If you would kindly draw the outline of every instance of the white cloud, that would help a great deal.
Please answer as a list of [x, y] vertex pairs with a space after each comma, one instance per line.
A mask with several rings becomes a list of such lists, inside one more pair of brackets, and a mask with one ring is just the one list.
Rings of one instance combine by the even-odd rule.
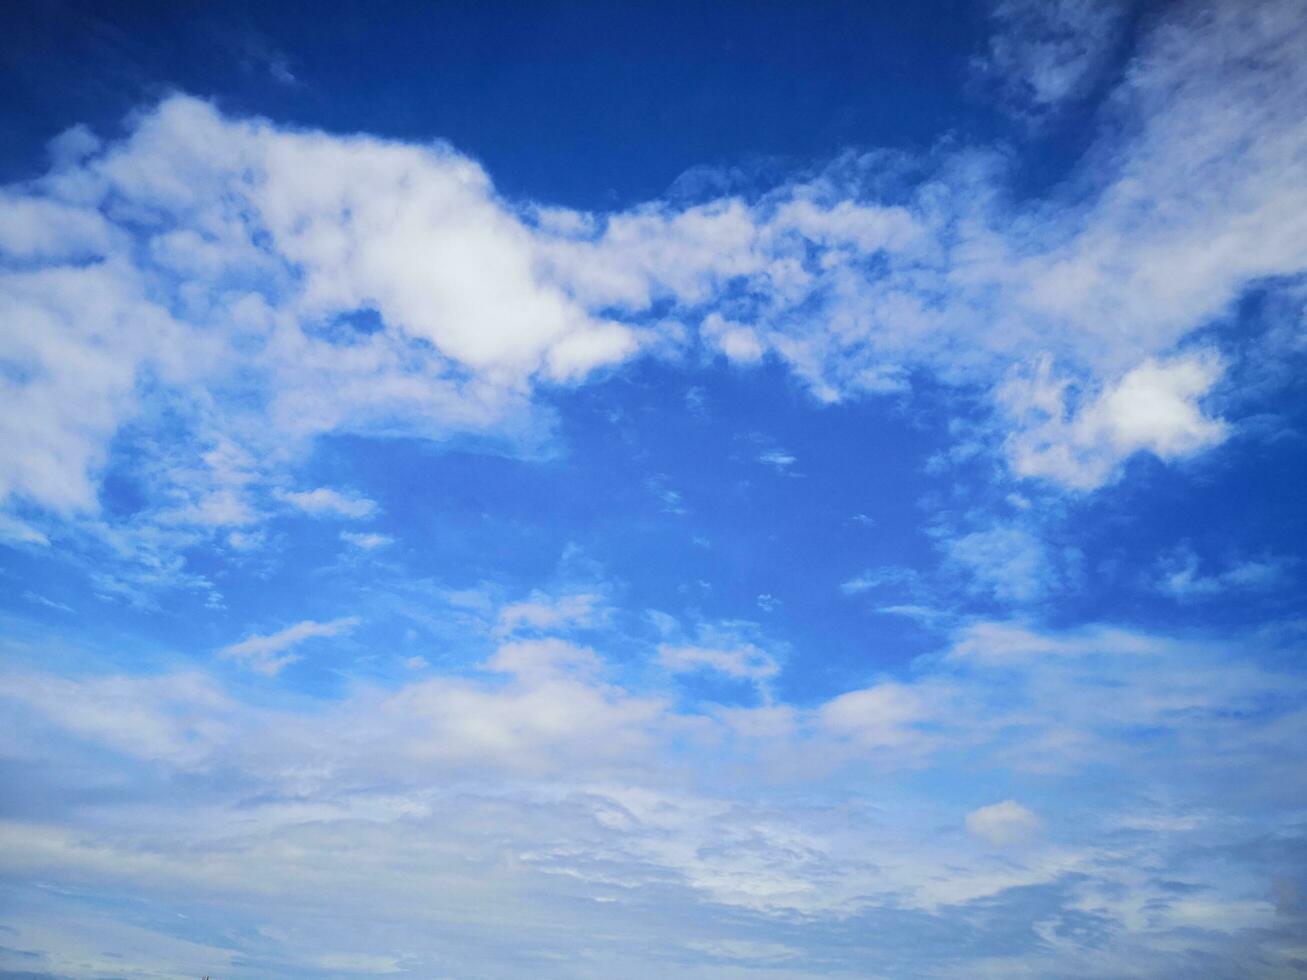
[[375, 532], [365, 533], [342, 531], [340, 536], [342, 541], [355, 547], [367, 551], [372, 551], [387, 547], [393, 543], [394, 539], [389, 536]]
[[[525, 414], [531, 376], [578, 379], [590, 368], [631, 356], [638, 331], [589, 316], [558, 287], [538, 279], [530, 230], [498, 201], [479, 167], [449, 150], [279, 130], [265, 122], [232, 120], [199, 100], [175, 96], [135, 118], [127, 139], [103, 147], [82, 138], [43, 179], [5, 190], [0, 205], [0, 321], [0, 357], [13, 366], [0, 380], [5, 461], [0, 467], [0, 497], [74, 517], [99, 513], [98, 486], [115, 432], [132, 419], [150, 456], [131, 460], [152, 493], [147, 514], [197, 531], [261, 520], [246, 491], [223, 481], [198, 458], [196, 443], [234, 444], [262, 462], [252, 473], [259, 483], [277, 480], [313, 436], [330, 431], [402, 432], [436, 438], [457, 431], [493, 429], [511, 439], [539, 440], [537, 424]], [[367, 503], [324, 489], [282, 495], [283, 501], [316, 513], [362, 517]], [[357, 331], [349, 319], [372, 310], [381, 329]]]
[[309, 491], [278, 491], [276, 495], [282, 501], [312, 516], [334, 516], [357, 519], [365, 518], [373, 515], [378, 508], [374, 501], [355, 494], [344, 494], [330, 488], [317, 488]]
[[537, 590], [525, 601], [507, 604], [499, 610], [494, 630], [497, 636], [507, 636], [524, 631], [556, 631], [561, 629], [590, 627], [603, 619], [606, 614], [603, 597], [595, 593], [578, 593], [551, 597]]
[[217, 653], [219, 657], [235, 660], [244, 664], [257, 673], [273, 676], [290, 664], [300, 659], [298, 654], [282, 652], [292, 649], [310, 638], [333, 637], [353, 630], [361, 621], [356, 617], [346, 617], [327, 622], [303, 621], [271, 634], [250, 636], [243, 640], [220, 649]]
[[74, 613], [73, 608], [64, 603], [53, 600], [45, 596], [30, 590], [25, 590], [22, 597], [28, 601], [44, 607], [68, 613]]
[[966, 829], [971, 834], [995, 845], [1009, 845], [1025, 841], [1040, 829], [1042, 823], [1035, 814], [1015, 801], [1008, 800], [982, 807], [967, 814], [965, 820]]
[[990, 593], [1000, 600], [1022, 603], [1038, 599], [1058, 585], [1059, 576], [1047, 553], [1046, 544], [1036, 535], [1020, 525], [997, 525], [987, 529], [945, 539], [941, 543], [949, 561], [963, 570], [970, 577], [972, 588]]
[[702, 670], [714, 671], [736, 679], [762, 682], [774, 677], [780, 669], [775, 659], [764, 651], [748, 643], [730, 648], [716, 648], [699, 646], [664, 645], [658, 648], [658, 662], [667, 670], [677, 673], [686, 673]]
[[765, 451], [758, 456], [758, 462], [772, 467], [783, 472], [788, 470], [798, 460], [795, 456], [782, 450], [774, 449]]
[[1125, 630], [1106, 627], [1089, 627], [1058, 633], [1042, 631], [1021, 623], [983, 621], [966, 625], [956, 635], [948, 654], [950, 659], [969, 660], [998, 665], [1049, 656], [1080, 656], [1098, 653], [1131, 656], [1153, 655], [1173, 647], [1155, 638]]
[[1006, 97], [1017, 111], [1037, 116], [1083, 94], [1095, 80], [1117, 39], [1128, 4], [1119, 0], [998, 0], [991, 9], [995, 26], [987, 57], [976, 62], [977, 69], [1000, 82]]
[[925, 685], [909, 685], [887, 681], [867, 688], [842, 694], [823, 705], [817, 714], [821, 725], [832, 733], [852, 739], [857, 745], [877, 749], [895, 749], [911, 755], [929, 745], [933, 739], [929, 731], [950, 695], [948, 688]]
[[701, 336], [710, 343], [714, 344], [732, 361], [749, 363], [759, 361], [763, 356], [765, 348], [753, 330], [749, 327], [725, 320], [719, 313], [713, 312], [706, 316], [700, 328]]
[[1281, 559], [1244, 560], [1203, 575], [1199, 557], [1190, 547], [1182, 545], [1159, 559], [1154, 584], [1157, 590], [1179, 600], [1186, 601], [1233, 591], [1255, 591], [1275, 588], [1284, 581], [1287, 563]]
[[857, 595], [886, 586], [902, 586], [914, 591], [919, 585], [919, 576], [913, 569], [896, 566], [884, 566], [865, 571], [841, 584], [840, 591], [846, 595]]
[[1209, 354], [1188, 354], [1161, 361], [1148, 360], [1111, 383], [1069, 415], [1064, 402], [1067, 382], [1052, 379], [1048, 362], [1042, 362], [1033, 378], [1008, 381], [1001, 395], [1008, 410], [1022, 419], [1020, 430], [1008, 441], [1008, 452], [1014, 471], [1021, 476], [1049, 479], [1079, 489], [1092, 489], [1112, 478], [1122, 461], [1143, 449], [1166, 461], [1189, 457], [1224, 441], [1230, 428], [1221, 420], [1207, 417], [1198, 403], [1222, 375], [1220, 362]]
[[12, 544], [24, 544], [42, 546], [49, 546], [49, 538], [42, 532], [23, 521], [11, 516], [0, 514], [0, 541]]
[[[132, 528], [166, 522], [188, 540], [261, 521], [260, 488], [280, 485], [317, 435], [340, 432], [446, 438], [458, 432], [493, 433], [525, 447], [547, 438], [548, 416], [531, 412], [536, 386], [580, 382], [589, 370], [685, 345], [684, 323], [739, 362], [778, 358], [823, 402], [906, 389], [913, 374], [996, 392], [1013, 472], [1082, 491], [1110, 482], [1133, 453], [1180, 461], [1219, 445], [1231, 428], [1201, 406], [1220, 378], [1221, 362], [1183, 342], [1228, 315], [1244, 291], [1301, 278], [1307, 253], [1307, 70], [1301, 57], [1307, 27], [1290, 0], [1245, 4], [1182, 4], [1157, 14], [1107, 103], [1081, 173], [1037, 201], [1014, 197], [1002, 153], [975, 146], [916, 160], [882, 151], [847, 156], [749, 199], [735, 195], [685, 206], [658, 201], [607, 214], [582, 214], [529, 202], [510, 208], [478, 165], [450, 148], [302, 131], [223, 115], [208, 103], [178, 95], [134, 116], [126, 137], [102, 145], [82, 129], [61, 140], [47, 175], [0, 191], [0, 355], [9, 366], [0, 378], [0, 489], [11, 529], [80, 520], [86, 528], [115, 525], [100, 509], [100, 482], [113, 452], [126, 452], [150, 494]], [[1082, 89], [1115, 22], [1114, 7], [1063, 1], [1052, 5], [1000, 4], [1000, 20], [1040, 23], [1023, 48], [991, 53], [1026, 79], [1032, 101], [1049, 105]], [[199, 460], [203, 447], [228, 442], [260, 461], [242, 485]], [[1034, 381], [1001, 383], [1014, 357], [1031, 359]], [[130, 421], [134, 439], [114, 444]]]
[[151, 677], [115, 676], [67, 678], [44, 673], [9, 673], [0, 677], [0, 697], [25, 703], [61, 727], [115, 751], [185, 767], [201, 762], [231, 735], [233, 722], [239, 713], [237, 706], [210, 677], [196, 671]]
[[[108, 929], [92, 942], [66, 903], [64, 881], [153, 902], [201, 923], [255, 920], [259, 930], [232, 929], [233, 950], [259, 952], [280, 974], [324, 956], [393, 955], [407, 971], [436, 976], [452, 957], [485, 976], [516, 975], [523, 957], [556, 953], [557, 935], [589, 926], [602, 975], [658, 976], [666, 964], [638, 966], [647, 949], [686, 946], [720, 959], [782, 959], [785, 947], [832, 959], [831, 930], [856, 929], [862, 956], [868, 920], [997, 937], [1008, 950], [1014, 921], [1026, 929], [1092, 908], [1104, 927], [1091, 946], [1058, 946], [1054, 962], [1090, 976], [1105, 946], [1124, 964], [1174, 938], [1176, 963], [1190, 962], [1196, 941], [1231, 934], [1242, 953], [1251, 939], [1236, 927], [1266, 928], [1273, 919], [1264, 884], [1281, 854], [1258, 857], [1291, 813], [1302, 684], [1227, 655], [1228, 643], [1186, 644], [1124, 631], [1060, 634], [1009, 624], [973, 624], [968, 641], [1037, 651], [1025, 656], [920, 662], [912, 679], [884, 680], [807, 708], [781, 705], [696, 712], [608, 679], [611, 669], [595, 651], [554, 639], [507, 642], [477, 672], [419, 674], [384, 688], [358, 679], [335, 698], [242, 706], [202, 673], [125, 677], [6, 674], [0, 680], [5, 757], [47, 765], [55, 810], [37, 796], [23, 815], [0, 825], [0, 867], [16, 879], [54, 883], [37, 894], [48, 931], [32, 932], [31, 917], [15, 919], [13, 943], [44, 951], [125, 949], [113, 971], [143, 973], [145, 952], [172, 948]], [[919, 788], [1022, 781], [1041, 762], [1034, 779], [1048, 801], [1038, 815], [1010, 798], [967, 815], [970, 841], [954, 832], [958, 814]], [[1127, 811], [1078, 810], [1084, 771], [1116, 774]], [[905, 963], [903, 942], [873, 948], [879, 959], [831, 960], [853, 976]], [[67, 802], [86, 794], [88, 748], [96, 776], [114, 787], [66, 824]], [[384, 918], [415, 938], [375, 954], [375, 933], [357, 925]], [[1037, 938], [1014, 962], [1046, 975], [1047, 945]], [[159, 775], [186, 774], [186, 799], [155, 791]], [[932, 943], [921, 943], [912, 973], [936, 973]], [[1229, 853], [1249, 841], [1248, 856], [1234, 874]], [[1182, 826], [1161, 816], [1213, 814]], [[1236, 802], [1217, 773], [1240, 780]], [[508, 941], [494, 923], [521, 922]], [[1171, 810], [1146, 800], [1179, 794]], [[1236, 924], [1218, 930], [1222, 908]]]
[[260, 531], [251, 532], [235, 530], [228, 533], [226, 540], [228, 546], [239, 552], [255, 551], [263, 546], [267, 539], [265, 534]]

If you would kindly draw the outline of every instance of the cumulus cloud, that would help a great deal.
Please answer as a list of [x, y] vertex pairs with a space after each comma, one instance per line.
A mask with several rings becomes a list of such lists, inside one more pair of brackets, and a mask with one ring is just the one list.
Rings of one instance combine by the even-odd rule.
[[995, 845], [1007, 845], [1022, 842], [1039, 830], [1041, 823], [1036, 815], [1013, 799], [982, 807], [967, 814], [965, 820], [966, 829], [971, 834]]
[[[139, 116], [127, 139], [108, 146], [91, 145], [38, 180], [6, 189], [0, 212], [0, 311], [6, 324], [0, 354], [12, 367], [0, 380], [12, 448], [0, 473], [0, 495], [66, 515], [98, 512], [98, 479], [108, 462], [111, 438], [132, 419], [150, 436], [157, 412], [188, 431], [190, 445], [212, 438], [251, 451], [264, 461], [255, 476], [264, 481], [316, 434], [335, 430], [407, 432], [434, 437], [453, 431], [517, 426], [532, 376], [579, 379], [590, 368], [629, 356], [636, 346], [632, 329], [595, 319], [534, 272], [530, 231], [496, 196], [477, 166], [449, 150], [279, 130], [266, 122], [231, 120], [200, 100], [178, 96]], [[192, 502], [169, 510], [173, 524], [203, 527], [251, 522], [258, 513], [230, 486], [196, 484], [205, 467], [184, 463], [185, 445], [169, 445], [148, 475], [160, 500], [181, 496]], [[364, 517], [366, 502], [323, 489], [280, 494], [283, 501], [312, 513]], [[358, 326], [370, 314], [381, 329]]]
[[[603, 215], [502, 200], [482, 168], [452, 148], [302, 131], [226, 116], [200, 100], [177, 95], [136, 116], [126, 138], [101, 144], [81, 129], [62, 142], [48, 174], [4, 189], [0, 198], [0, 319], [13, 326], [0, 334], [0, 436], [8, 447], [0, 472], [9, 518], [42, 533], [23, 507], [62, 522], [100, 513], [100, 480], [114, 452], [133, 451], [150, 487], [152, 515], [199, 534], [260, 520], [259, 487], [284, 483], [284, 469], [324, 432], [402, 433], [437, 439], [459, 432], [493, 433], [530, 444], [547, 425], [530, 408], [536, 386], [583, 381], [592, 371], [648, 351], [701, 343], [740, 364], [779, 359], [823, 402], [907, 390], [913, 371], [995, 394], [1013, 472], [1082, 491], [1103, 485], [1136, 452], [1179, 461], [1219, 445], [1231, 428], [1201, 405], [1222, 375], [1219, 358], [1179, 343], [1225, 316], [1244, 291], [1302, 277], [1306, 244], [1303, 24], [1292, 2], [1180, 5], [1157, 20], [1113, 94], [1081, 175], [1043, 200], [1013, 203], [1002, 155], [979, 147], [914, 158], [882, 152], [847, 156], [760, 193], [677, 205], [659, 200]], [[998, 51], [996, 59], [1029, 68], [1031, 99], [1049, 103], [1077, 90], [1093, 56], [1064, 50], [1068, 44], [1101, 48], [1117, 8], [1066, 1], [1049, 10], [1020, 2], [999, 5], [1000, 20], [1038, 17], [1071, 27], [1031, 34], [1034, 55]], [[228, 442], [260, 459], [250, 483], [234, 487], [201, 465], [178, 464], [196, 444]], [[1003, 381], [1014, 358], [1032, 362], [1027, 379]], [[130, 421], [136, 439], [113, 442]]]
[[356, 617], [345, 617], [326, 622], [303, 621], [268, 635], [252, 635], [243, 640], [220, 649], [217, 653], [220, 658], [236, 660], [257, 673], [273, 676], [290, 664], [300, 659], [299, 654], [285, 652], [310, 639], [324, 637], [334, 637], [353, 630], [361, 621]]
[[1039, 477], [1079, 489], [1093, 489], [1115, 476], [1121, 462], [1143, 449], [1166, 461], [1190, 457], [1224, 441], [1230, 426], [1205, 414], [1199, 402], [1221, 377], [1220, 361], [1210, 354], [1188, 354], [1161, 361], [1148, 360], [1107, 385], [1070, 414], [1066, 407], [1067, 381], [1052, 378], [1048, 361], [1041, 362], [1033, 376], [1009, 381], [1002, 390], [1002, 403], [1014, 414], [1022, 418], [1022, 424], [1006, 445], [1013, 469], [1020, 476]]

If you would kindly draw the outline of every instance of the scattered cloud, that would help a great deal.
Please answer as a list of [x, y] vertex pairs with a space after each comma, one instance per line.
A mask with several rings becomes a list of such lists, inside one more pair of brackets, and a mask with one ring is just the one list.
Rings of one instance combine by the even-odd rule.
[[[912, 371], [955, 385], [994, 390], [1013, 472], [1084, 492], [1110, 482], [1135, 453], [1182, 461], [1222, 443], [1231, 426], [1201, 406], [1222, 375], [1222, 360], [1185, 341], [1221, 318], [1252, 285], [1270, 289], [1305, 272], [1307, 209], [1295, 206], [1304, 183], [1302, 20], [1292, 2], [1179, 6], [1143, 36], [1096, 129], [1083, 179], [1036, 202], [1015, 203], [1002, 153], [977, 147], [911, 161], [876, 152], [846, 157], [752, 197], [728, 196], [689, 205], [658, 202], [600, 215], [539, 206], [508, 208], [481, 167], [454, 149], [300, 130], [224, 115], [211, 104], [178, 94], [134, 116], [125, 138], [101, 143], [83, 128], [58, 141], [55, 166], [41, 178], [4, 188], [0, 217], [0, 315], [11, 324], [0, 354], [23, 369], [5, 376], [0, 496], [8, 502], [7, 535], [38, 543], [46, 537], [14, 508], [34, 508], [55, 521], [89, 521], [100, 515], [99, 481], [120, 447], [179, 433], [233, 444], [260, 463], [244, 491], [210, 474], [208, 489], [180, 478], [197, 471], [174, 445], [147, 468], [158, 499], [186, 498], [154, 514], [197, 532], [261, 519], [250, 493], [280, 481], [317, 434], [399, 433], [437, 440], [468, 431], [537, 444], [548, 426], [531, 409], [534, 384], [579, 383], [594, 370], [689, 343], [677, 320], [742, 365], [769, 356], [788, 366], [820, 403], [908, 390]], [[1053, 5], [1007, 0], [995, 8], [1000, 27], [989, 62], [1020, 82], [1031, 104], [1052, 105], [1083, 89], [1120, 23], [1120, 6], [1061, 0]], [[1031, 363], [1027, 376], [1003, 380], [1015, 354]], [[139, 431], [136, 443], [114, 442], [129, 418]], [[287, 497], [330, 510], [327, 497]]]
[[394, 539], [388, 535], [372, 532], [365, 533], [342, 531], [340, 536], [342, 541], [356, 548], [366, 551], [373, 551], [387, 547], [394, 543]]
[[897, 566], [883, 566], [865, 571], [841, 584], [840, 591], [847, 596], [857, 595], [889, 586], [899, 586], [913, 591], [919, 586], [920, 576], [914, 569]]
[[[1033, 190], [1016, 149], [946, 140], [927, 152], [852, 151], [811, 167], [592, 213], [505, 197], [482, 166], [452, 146], [325, 132], [236, 115], [182, 94], [140, 108], [112, 138], [75, 126], [51, 143], [49, 172], [0, 189], [0, 536], [12, 564], [0, 688], [0, 756], [24, 792], [0, 828], [0, 870], [15, 888], [0, 967], [60, 976], [308, 973], [512, 976], [567, 967], [584, 976], [1086, 976], [1287, 975], [1303, 957], [1302, 624], [1292, 619], [1290, 542], [1206, 537], [1118, 569], [1137, 589], [1131, 621], [1169, 622], [1169, 599], [1242, 598], [1169, 632], [1075, 618], [1082, 555], [1058, 522], [1069, 512], [1111, 522], [1134, 498], [1132, 459], [1185, 466], [1218, 448], [1238, 453], [1249, 407], [1295, 375], [1307, 257], [1307, 24], [1295, 2], [1175, 3], [1137, 20], [1126, 2], [999, 0], [996, 35], [978, 66], [1017, 113], [1035, 124], [1105, 93], [1077, 140], [1089, 149], [1064, 180]], [[405, 565], [359, 558], [396, 542], [362, 525], [381, 505], [356, 491], [301, 483], [308, 471], [348, 474], [358, 436], [398, 452], [414, 440], [495, 449], [482, 474], [588, 451], [570, 412], [584, 402], [602, 435], [629, 438], [629, 468], [597, 475], [633, 482], [638, 514], [576, 528], [491, 511], [499, 483], [454, 490], [440, 547], [404, 542]], [[739, 428], [732, 391], [771, 392], [777, 371], [797, 381], [823, 441], [878, 400], [903, 423], [906, 469], [819, 494], [788, 538], [739, 501], [657, 455], [683, 422], [738, 463], [786, 473], [827, 445], [780, 426], [793, 453]], [[657, 440], [618, 398], [647, 377], [568, 392], [642, 356], [654, 360]], [[358, 656], [324, 658], [331, 684], [256, 684], [218, 661], [271, 677], [333, 638]], [[895, 527], [863, 535], [888, 493], [921, 501], [928, 569]], [[292, 622], [274, 604], [311, 589], [315, 607], [361, 615]], [[808, 556], [826, 557], [845, 582], [834, 578], [805, 595]], [[252, 67], [295, 85], [288, 57], [267, 50]], [[214, 651], [234, 622], [269, 625]], [[595, 479], [569, 489], [587, 503], [606, 488]], [[1273, 325], [1247, 299], [1292, 311]], [[929, 627], [858, 617], [868, 608]], [[88, 620], [98, 600], [131, 603]], [[538, 568], [573, 539], [552, 575]], [[920, 567], [875, 566], [889, 552]]]
[[647, 481], [648, 490], [662, 503], [662, 510], [666, 513], [681, 515], [688, 512], [681, 492], [667, 485], [666, 479], [662, 477], [656, 477]]
[[1230, 426], [1204, 414], [1198, 399], [1209, 393], [1221, 374], [1221, 363], [1209, 353], [1177, 356], [1165, 362], [1148, 361], [1134, 368], [1067, 415], [1064, 394], [1069, 382], [1052, 378], [1048, 361], [1041, 362], [1033, 377], [1008, 381], [1001, 397], [1008, 410], [1023, 420], [1020, 428], [1007, 444], [1014, 473], [1026, 477], [1039, 477], [1082, 490], [1092, 489], [1115, 477], [1121, 462], [1143, 449], [1165, 461], [1188, 458], [1226, 440]]
[[997, 0], [990, 9], [994, 27], [986, 55], [973, 63], [980, 76], [996, 83], [1007, 105], [1019, 114], [1036, 120], [1073, 100], [1083, 97], [1097, 80], [1119, 39], [1130, 4], [1121, 0]]
[[1061, 578], [1043, 540], [1031, 530], [1016, 524], [999, 525], [955, 537], [945, 537], [940, 542], [948, 561], [966, 575], [972, 588], [1006, 602], [1029, 603], [1058, 588]]
[[318, 517], [340, 517], [352, 519], [360, 519], [372, 516], [377, 512], [377, 506], [374, 501], [355, 494], [347, 494], [328, 488], [318, 488], [308, 491], [278, 491], [276, 495], [278, 499], [311, 516]]
[[[536, 926], [526, 907], [584, 908], [588, 923], [637, 900], [640, 915], [611, 920], [617, 947], [629, 947], [633, 935], [665, 936], [658, 896], [696, 913], [731, 940], [713, 955], [741, 960], [782, 957], [781, 949], [731, 945], [748, 940], [810, 950], [816, 921], [825, 939], [846, 920], [865, 937], [866, 922], [889, 916], [936, 934], [958, 927], [971, 937], [1012, 936], [1006, 925], [1072, 915], [1094, 900], [1112, 939], [1058, 949], [1063, 964], [1105, 949], [1136, 963], [1141, 949], [1157, 956], [1159, 932], [1210, 942], [1214, 951], [1273, 924], [1275, 911], [1264, 895], [1249, 897], [1226, 863], [1229, 827], [1202, 820], [1176, 824], [1172, 810], [1145, 802], [1160, 784], [1189, 794], [1180, 812], [1204, 812], [1228, 803], [1213, 772], [1241, 773], [1244, 799], [1276, 800], [1293, 769], [1299, 683], [1228, 656], [1226, 644], [1178, 645], [1161, 637], [1106, 630], [1061, 634], [1002, 622], [971, 625], [954, 644], [968, 653], [908, 678], [883, 679], [804, 708], [773, 703], [752, 708], [682, 707], [611, 680], [613, 666], [595, 650], [550, 637], [506, 641], [482, 664], [484, 676], [426, 671], [386, 691], [360, 686], [321, 703], [250, 706], [234, 700], [204, 673], [125, 676], [0, 675], [0, 711], [24, 723], [6, 726], [8, 753], [29, 759], [73, 738], [130, 759], [146, 759], [206, 790], [180, 804], [157, 797], [97, 803], [96, 814], [124, 806], [137, 819], [92, 821], [72, 830], [30, 817], [0, 827], [0, 865], [55, 881], [71, 875], [135, 896], [181, 895], [223, 881], [223, 902], [279, 927], [316, 908], [333, 942], [315, 932], [281, 946], [278, 956], [371, 948], [351, 924], [363, 907], [407, 923], [413, 894], [440, 880], [452, 904], [435, 910], [442, 920], [474, 894], [496, 921], [523, 916], [513, 949], [548, 948], [559, 919]], [[952, 784], [958, 771], [1018, 783], [1028, 771], [1044, 790], [1079, 786], [1085, 765], [1113, 764], [1123, 808], [1101, 815], [1119, 829], [1105, 842], [1078, 808], [1064, 821], [1009, 799], [971, 811], [964, 823], [981, 850], [949, 831], [957, 812], [913, 792], [923, 770]], [[766, 658], [728, 646], [688, 648], [668, 645], [658, 653], [680, 666], [756, 677], [772, 670]], [[343, 624], [303, 624], [247, 642], [261, 657]], [[1268, 745], [1286, 746], [1283, 767], [1248, 778], [1247, 752]], [[863, 943], [846, 963], [849, 971], [880, 969], [888, 950]], [[396, 952], [408, 968], [431, 961], [435, 948], [418, 942]], [[452, 949], [442, 938], [438, 954], [484, 963], [483, 943]], [[1158, 884], [1138, 868], [1195, 884], [1188, 892]], [[144, 852], [136, 835], [143, 813], [157, 832]], [[986, 920], [1025, 894], [1035, 907]], [[932, 943], [922, 943], [913, 970], [930, 972]], [[1262, 824], [1248, 824], [1241, 840], [1266, 842]], [[1142, 726], [1153, 733], [1144, 745], [1128, 734]], [[320, 905], [324, 891], [341, 897], [329, 909]], [[1044, 948], [1034, 939], [1022, 961]]]
[[757, 458], [759, 462], [783, 472], [787, 471], [798, 461], [796, 457], [782, 450], [774, 449], [761, 453]]
[[604, 598], [596, 593], [577, 593], [552, 597], [537, 590], [525, 601], [507, 604], [499, 610], [493, 633], [498, 636], [507, 636], [522, 632], [534, 632], [591, 627], [602, 621], [606, 614]]
[[23, 591], [23, 598], [29, 602], [37, 605], [67, 613], [74, 613], [73, 608], [64, 603], [53, 600], [45, 596], [30, 590]]
[[1199, 556], [1190, 547], [1183, 545], [1159, 558], [1153, 584], [1158, 591], [1182, 601], [1191, 601], [1228, 592], [1246, 592], [1275, 589], [1286, 581], [1287, 561], [1276, 558], [1240, 561], [1203, 575]]
[[310, 639], [334, 637], [352, 631], [361, 621], [356, 617], [345, 617], [326, 622], [303, 621], [268, 635], [252, 635], [243, 640], [220, 649], [216, 654], [221, 658], [234, 660], [260, 674], [274, 676], [287, 666], [301, 659], [299, 654], [286, 652]]
[[750, 644], [725, 649], [696, 646], [661, 645], [658, 650], [658, 662], [666, 669], [675, 673], [686, 673], [702, 670], [714, 671], [736, 679], [760, 682], [774, 677], [780, 669], [775, 659], [762, 650]]

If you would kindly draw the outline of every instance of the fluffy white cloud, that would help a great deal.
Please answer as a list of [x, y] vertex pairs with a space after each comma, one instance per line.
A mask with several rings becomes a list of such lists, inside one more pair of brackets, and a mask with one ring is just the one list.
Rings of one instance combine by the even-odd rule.
[[1023, 842], [1040, 829], [1041, 822], [1037, 816], [1025, 807], [1013, 800], [1006, 800], [1001, 802], [979, 808], [966, 815], [965, 824], [968, 832], [992, 844], [1005, 845]]
[[[268, 493], [324, 432], [401, 433], [439, 440], [459, 432], [491, 432], [524, 446], [540, 443], [549, 421], [531, 410], [536, 386], [579, 382], [597, 367], [697, 343], [743, 364], [779, 359], [822, 401], [906, 390], [916, 373], [996, 395], [995, 427], [1015, 473], [1081, 491], [1101, 486], [1136, 452], [1179, 461], [1220, 444], [1231, 427], [1202, 406], [1221, 376], [1220, 360], [1183, 341], [1226, 317], [1244, 292], [1302, 278], [1307, 245], [1304, 25], [1292, 1], [1181, 5], [1158, 16], [1107, 105], [1082, 172], [1041, 200], [1020, 199], [1000, 153], [969, 147], [918, 159], [883, 151], [847, 155], [762, 194], [587, 214], [501, 199], [481, 167], [451, 148], [302, 131], [224, 115], [205, 102], [177, 95], [136, 116], [125, 139], [102, 145], [81, 129], [61, 140], [48, 174], [0, 191], [0, 383], [0, 487], [11, 537], [38, 543], [71, 519], [111, 532], [113, 520], [96, 518], [110, 452], [126, 453], [149, 501], [133, 528], [153, 522], [175, 530], [172, 546], [262, 520]], [[1067, 0], [1049, 23], [1091, 25], [996, 59], [1031, 68], [1033, 100], [1049, 103], [1076, 89], [1094, 55], [1063, 50], [1073, 42], [1098, 47], [1115, 16]], [[259, 460], [239, 483], [201, 458], [227, 444]], [[999, 13], [1018, 24], [1034, 7], [1006, 2]], [[1014, 360], [1031, 367], [1013, 381]]]
[[[449, 150], [279, 130], [264, 122], [231, 120], [200, 100], [174, 96], [140, 117], [126, 140], [61, 164], [40, 180], [8, 189], [0, 203], [0, 356], [7, 366], [0, 378], [8, 452], [0, 472], [0, 497], [67, 514], [97, 512], [99, 475], [107, 464], [110, 440], [131, 419], [152, 439], [157, 412], [189, 428], [185, 441], [231, 443], [260, 457], [260, 481], [302, 450], [305, 438], [336, 429], [413, 432], [434, 437], [462, 429], [518, 430], [531, 376], [578, 379], [595, 366], [630, 356], [636, 346], [635, 331], [591, 316], [536, 272], [531, 230], [497, 198], [479, 167]], [[165, 445], [148, 473], [157, 503], [180, 497], [189, 503], [164, 509], [173, 524], [202, 527], [250, 523], [259, 511], [228, 486], [210, 487], [204, 465], [184, 461], [189, 445]], [[283, 494], [282, 500], [311, 512], [363, 516], [363, 504], [325, 490]]]
[[1008, 440], [1008, 452], [1014, 471], [1021, 476], [1040, 477], [1081, 489], [1092, 489], [1111, 478], [1123, 460], [1144, 449], [1163, 460], [1184, 459], [1222, 442], [1230, 429], [1223, 421], [1206, 416], [1198, 401], [1209, 392], [1221, 375], [1221, 365], [1213, 355], [1189, 354], [1162, 361], [1149, 360], [1129, 371], [1068, 414], [1065, 403], [1066, 381], [1052, 378], [1048, 361], [1042, 362], [1032, 378], [1009, 381], [1001, 394], [1007, 409], [1022, 418], [1022, 427]]

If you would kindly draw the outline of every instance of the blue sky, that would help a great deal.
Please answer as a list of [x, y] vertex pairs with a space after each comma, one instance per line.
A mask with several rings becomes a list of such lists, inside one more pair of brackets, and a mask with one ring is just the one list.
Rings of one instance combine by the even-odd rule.
[[18, 3], [0, 13], [0, 624], [0, 977], [888, 977], [1292, 977], [1307, 969], [1307, 669], [1304, 334], [1307, 261], [1307, 23], [1300, 4], [1001, 0], [992, 4], [136, 4]]

